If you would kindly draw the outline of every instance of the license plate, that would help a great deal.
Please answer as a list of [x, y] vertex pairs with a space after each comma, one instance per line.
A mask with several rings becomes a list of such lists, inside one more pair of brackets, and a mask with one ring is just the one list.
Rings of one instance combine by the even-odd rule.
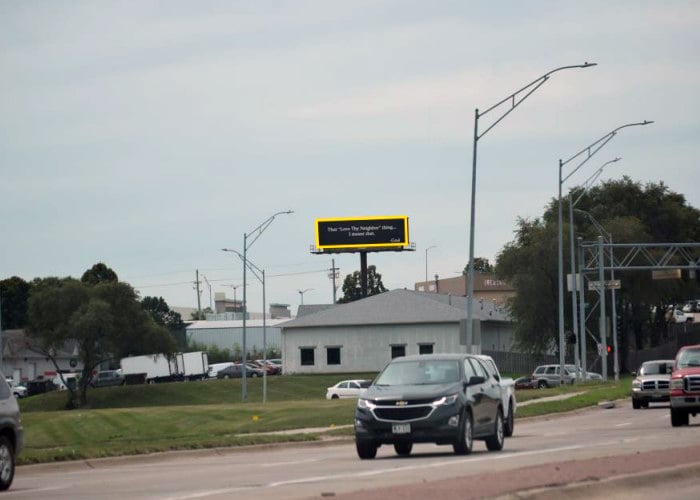
[[392, 424], [392, 433], [395, 434], [410, 434], [411, 430], [410, 424]]

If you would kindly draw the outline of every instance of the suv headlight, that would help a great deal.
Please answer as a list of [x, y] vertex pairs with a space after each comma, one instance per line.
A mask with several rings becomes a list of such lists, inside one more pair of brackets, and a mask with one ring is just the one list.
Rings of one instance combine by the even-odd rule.
[[672, 389], [683, 389], [683, 379], [681, 378], [676, 378], [671, 380], [670, 387]]
[[634, 379], [632, 383], [632, 388], [635, 389], [639, 389], [641, 386], [642, 385], [640, 380], [638, 379]]
[[445, 396], [443, 397], [438, 399], [433, 402], [433, 405], [437, 406], [454, 404], [453, 403], [457, 400], [458, 395], [456, 394], [451, 394], [453, 395]]
[[358, 399], [358, 407], [361, 408], [370, 410], [374, 409], [376, 405], [371, 402], [373, 401], [366, 399], [362, 398]]

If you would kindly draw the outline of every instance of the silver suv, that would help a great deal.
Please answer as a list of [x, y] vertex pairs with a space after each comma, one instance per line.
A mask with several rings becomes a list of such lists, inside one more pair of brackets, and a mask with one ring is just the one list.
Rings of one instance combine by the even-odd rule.
[[4, 376], [0, 376], [0, 490], [7, 490], [11, 485], [14, 477], [15, 469], [15, 458], [21, 450], [23, 442], [23, 429], [21, 421], [19, 407], [16, 399]]
[[670, 401], [670, 382], [671, 374], [673, 370], [674, 360], [654, 360], [645, 362], [640, 367], [638, 372], [632, 372], [635, 377], [632, 383], [632, 404], [634, 409], [647, 408], [650, 402], [666, 402]]

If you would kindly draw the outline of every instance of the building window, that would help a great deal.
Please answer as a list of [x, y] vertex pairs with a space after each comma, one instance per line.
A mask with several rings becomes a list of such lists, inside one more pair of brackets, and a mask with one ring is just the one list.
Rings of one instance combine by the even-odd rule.
[[339, 347], [327, 347], [327, 365], [341, 365], [341, 358], [340, 354], [341, 348]]
[[426, 354], [433, 354], [433, 344], [419, 344], [419, 354], [423, 355]]
[[311, 347], [300, 348], [301, 360], [301, 366], [314, 366], [315, 362], [314, 356], [315, 348]]
[[402, 357], [406, 355], [405, 350], [405, 345], [392, 345], [391, 348], [391, 358], [393, 359], [398, 357]]

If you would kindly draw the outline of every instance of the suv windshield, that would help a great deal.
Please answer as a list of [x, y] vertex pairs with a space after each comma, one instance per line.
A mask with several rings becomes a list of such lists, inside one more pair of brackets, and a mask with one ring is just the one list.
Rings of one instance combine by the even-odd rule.
[[423, 385], [452, 383], [460, 381], [460, 375], [459, 362], [456, 360], [417, 360], [411, 361], [394, 362], [388, 365], [375, 381], [375, 385], [385, 386], [402, 385]]
[[700, 350], [696, 349], [686, 349], [681, 352], [678, 359], [678, 368], [696, 367], [700, 367]]

